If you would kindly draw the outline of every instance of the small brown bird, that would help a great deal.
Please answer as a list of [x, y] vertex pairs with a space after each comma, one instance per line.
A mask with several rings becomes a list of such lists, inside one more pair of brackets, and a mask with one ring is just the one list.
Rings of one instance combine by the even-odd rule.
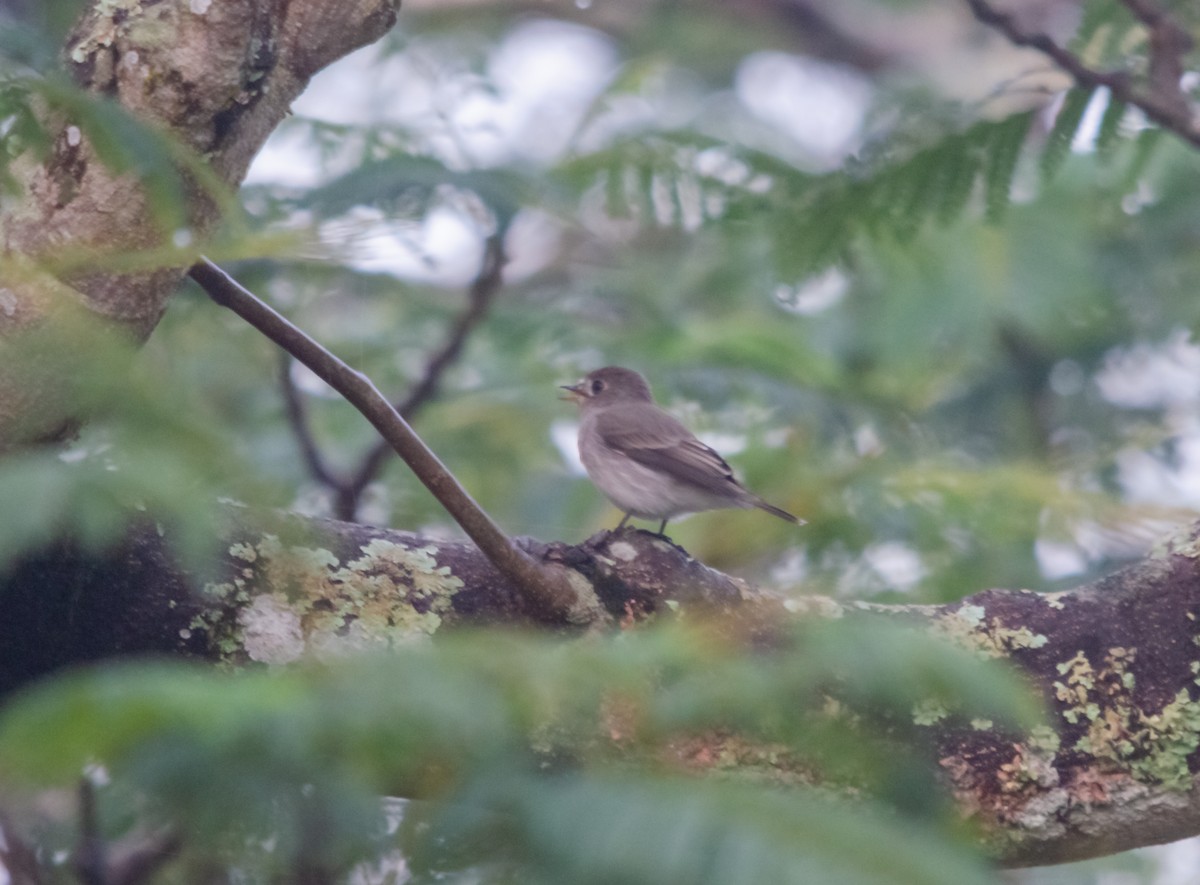
[[656, 405], [646, 380], [637, 372], [619, 367], [607, 367], [591, 371], [579, 384], [562, 386], [582, 410], [577, 442], [581, 460], [593, 484], [625, 514], [616, 529], [621, 529], [630, 517], [661, 520], [658, 534], [663, 536], [668, 520], [680, 515], [721, 508], [758, 508], [793, 523], [804, 524], [804, 520], [768, 503], [742, 486], [722, 456], [696, 438], [682, 423]]

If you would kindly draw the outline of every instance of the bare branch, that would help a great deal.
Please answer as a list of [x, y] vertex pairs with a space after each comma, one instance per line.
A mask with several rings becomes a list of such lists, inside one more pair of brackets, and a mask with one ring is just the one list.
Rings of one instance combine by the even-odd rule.
[[17, 830], [7, 815], [0, 813], [0, 868], [8, 873], [12, 885], [42, 885], [42, 878], [36, 851]]
[[485, 240], [481, 266], [468, 291], [468, 305], [456, 320], [442, 348], [431, 358], [421, 379], [397, 409], [408, 419], [435, 394], [445, 369], [457, 359], [469, 334], [485, 316], [494, 297], [502, 285], [502, 272], [507, 259], [503, 246], [504, 230], [500, 229]]
[[[311, 476], [333, 493], [333, 513], [336, 518], [347, 521], [356, 521], [362, 493], [377, 479], [393, 452], [392, 445], [381, 439], [365, 451], [350, 475], [339, 475], [327, 464], [312, 433], [302, 396], [295, 386], [290, 375], [291, 359], [285, 355], [280, 381], [287, 417], [295, 435], [304, 461]], [[458, 359], [468, 337], [483, 319], [502, 284], [502, 271], [507, 259], [503, 249], [504, 229], [500, 228], [485, 240], [480, 269], [470, 285], [466, 307], [451, 325], [444, 343], [430, 358], [420, 379], [405, 399], [394, 406], [404, 419], [410, 421], [415, 413], [436, 395], [446, 369]]]
[[538, 614], [551, 621], [592, 617], [592, 608], [568, 582], [563, 567], [539, 563], [516, 546], [473, 499], [366, 376], [350, 367], [235, 281], [206, 258], [188, 272], [216, 303], [233, 311], [315, 373], [364, 415], [405, 461], [408, 466], [500, 572], [515, 585]]
[[284, 402], [286, 416], [296, 438], [302, 457], [309, 472], [318, 482], [336, 491], [346, 488], [346, 481], [335, 474], [327, 464], [312, 433], [304, 398], [296, 386], [291, 375], [293, 360], [287, 352], [282, 352], [280, 363], [280, 385]]
[[182, 846], [182, 840], [177, 832], [169, 828], [147, 835], [135, 835], [122, 840], [112, 847], [108, 873], [111, 885], [139, 885], [146, 882], [177, 854]]
[[[1044, 54], [1075, 79], [1077, 84], [1084, 87], [1107, 87], [1115, 99], [1140, 109], [1151, 120], [1194, 146], [1200, 147], [1200, 131], [1185, 99], [1179, 91], [1178, 82], [1164, 94], [1159, 80], [1169, 77], [1171, 57], [1180, 63], [1178, 56], [1181, 51], [1176, 45], [1174, 36], [1155, 53], [1159, 56], [1159, 68], [1151, 82], [1154, 92], [1146, 93], [1135, 88], [1129, 75], [1122, 71], [1103, 72], [1090, 68], [1076, 55], [1043, 33], [1027, 33], [1021, 28], [1012, 14], [1002, 12], [984, 0], [965, 0], [977, 20], [997, 30], [1015, 45], [1033, 48]], [[1139, 9], [1150, 8], [1148, 3], [1132, 0]]]
[[1193, 41], [1189, 33], [1151, 0], [1122, 0], [1124, 6], [1148, 28], [1150, 40], [1150, 64], [1148, 77], [1152, 90], [1180, 116], [1190, 118], [1189, 100], [1180, 86], [1185, 69], [1183, 56], [1193, 47]]
[[86, 885], [107, 885], [108, 881], [107, 871], [106, 846], [99, 829], [94, 786], [86, 774], [79, 782], [79, 842], [73, 862], [75, 872], [80, 881]]

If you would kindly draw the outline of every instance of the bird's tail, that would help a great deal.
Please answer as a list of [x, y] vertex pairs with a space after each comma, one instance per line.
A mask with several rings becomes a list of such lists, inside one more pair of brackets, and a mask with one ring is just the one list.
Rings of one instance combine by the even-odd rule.
[[757, 497], [755, 497], [752, 502], [754, 506], [784, 520], [800, 525], [806, 524], [806, 520], [800, 518]]

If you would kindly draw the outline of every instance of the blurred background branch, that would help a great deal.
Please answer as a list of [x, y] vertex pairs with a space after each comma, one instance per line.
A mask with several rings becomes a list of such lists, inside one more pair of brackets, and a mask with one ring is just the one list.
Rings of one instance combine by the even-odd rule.
[[[312, 432], [301, 393], [292, 379], [292, 359], [285, 354], [282, 362], [280, 379], [287, 415], [302, 456], [314, 479], [327, 488], [333, 497], [332, 512], [337, 519], [356, 522], [362, 494], [376, 480], [395, 450], [384, 440], [377, 440], [343, 476], [335, 473], [321, 453]], [[485, 240], [481, 266], [468, 290], [467, 303], [448, 328], [442, 346], [430, 355], [421, 375], [406, 397], [394, 404], [400, 415], [411, 422], [422, 407], [436, 396], [444, 374], [460, 357], [470, 334], [485, 317], [502, 284], [504, 230], [498, 230]]]
[[1044, 54], [1073, 78], [1078, 86], [1090, 88], [1106, 87], [1115, 99], [1142, 110], [1151, 119], [1195, 147], [1200, 147], [1200, 135], [1190, 101], [1182, 90], [1183, 56], [1194, 47], [1191, 36], [1170, 18], [1167, 12], [1148, 0], [1120, 0], [1151, 30], [1148, 89], [1137, 89], [1130, 71], [1103, 71], [1091, 68], [1080, 58], [1046, 34], [1024, 31], [1015, 14], [1002, 12], [986, 0], [966, 0], [972, 12], [982, 22], [996, 29], [1015, 45], [1032, 48]]

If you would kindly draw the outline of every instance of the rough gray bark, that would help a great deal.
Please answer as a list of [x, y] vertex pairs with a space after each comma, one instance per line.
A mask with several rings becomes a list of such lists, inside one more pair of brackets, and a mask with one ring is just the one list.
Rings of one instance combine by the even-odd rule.
[[[256, 153], [315, 72], [354, 49], [377, 39], [394, 24], [400, 0], [112, 0], [94, 3], [72, 30], [65, 51], [65, 64], [76, 83], [94, 94], [109, 96], [195, 153], [225, 186], [236, 189]], [[69, 390], [72, 378], [88, 367], [78, 348], [68, 346], [30, 364], [24, 340], [69, 323], [67, 317], [80, 309], [141, 341], [150, 334], [192, 258], [180, 253], [176, 264], [135, 272], [109, 270], [85, 257], [138, 254], [171, 247], [173, 231], [164, 231], [149, 208], [143, 183], [133, 174], [116, 175], [98, 160], [93, 147], [69, 118], [45, 119], [54, 146], [44, 162], [27, 157], [11, 168], [26, 197], [5, 207], [0, 222], [0, 449], [60, 434], [71, 425]], [[217, 219], [211, 192], [194, 185], [182, 210], [197, 243]]]
[[[599, 623], [557, 625], [565, 636], [637, 622], [651, 616], [704, 611], [739, 636], [769, 636], [778, 626], [798, 617], [894, 617], [925, 622], [931, 631], [1019, 667], [1045, 698], [1052, 718], [1032, 734], [1002, 734], [986, 722], [962, 726], [926, 713], [921, 721], [963, 813], [984, 825], [991, 851], [1005, 864], [1017, 866], [1069, 861], [1200, 833], [1200, 689], [1200, 524], [1190, 534], [1113, 577], [1060, 594], [991, 590], [942, 606], [872, 607], [812, 598], [793, 603], [701, 565], [679, 548], [646, 532], [603, 533], [578, 546], [521, 542], [534, 557], [566, 565], [579, 592], [593, 594], [604, 616]], [[175, 563], [156, 528], [133, 532], [124, 547], [103, 562], [89, 561], [61, 548], [26, 561], [0, 580], [6, 610], [0, 628], [0, 688], [9, 688], [53, 667], [136, 652], [197, 656], [238, 666], [280, 665], [304, 656], [332, 656], [357, 649], [410, 643], [465, 624], [543, 624], [472, 544], [332, 521], [277, 517], [266, 531], [237, 510], [231, 517], [220, 568], [208, 575], [189, 574]]]

